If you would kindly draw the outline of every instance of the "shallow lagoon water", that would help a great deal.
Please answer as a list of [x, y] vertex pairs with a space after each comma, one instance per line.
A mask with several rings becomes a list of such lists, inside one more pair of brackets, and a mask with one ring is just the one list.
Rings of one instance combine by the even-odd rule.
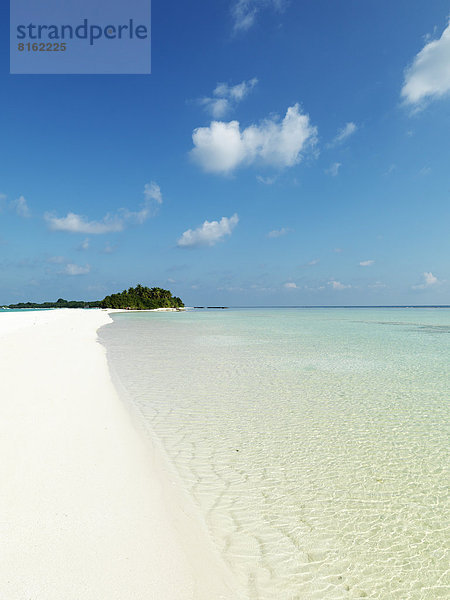
[[114, 324], [101, 329], [101, 337], [117, 375], [154, 433], [206, 521], [210, 535], [249, 599], [312, 600], [367, 598], [404, 600], [446, 598], [450, 595], [448, 463], [450, 374], [450, 309], [251, 309], [173, 313], [130, 313], [114, 315]]

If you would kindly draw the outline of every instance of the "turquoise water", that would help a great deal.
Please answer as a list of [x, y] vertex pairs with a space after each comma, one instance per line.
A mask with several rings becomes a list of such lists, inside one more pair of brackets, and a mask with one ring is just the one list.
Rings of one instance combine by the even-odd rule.
[[100, 330], [112, 365], [157, 438], [206, 521], [211, 536], [248, 598], [266, 600], [377, 598], [398, 600], [447, 598], [450, 594], [448, 463], [450, 374], [450, 309], [255, 309], [174, 313], [114, 314], [114, 324]]

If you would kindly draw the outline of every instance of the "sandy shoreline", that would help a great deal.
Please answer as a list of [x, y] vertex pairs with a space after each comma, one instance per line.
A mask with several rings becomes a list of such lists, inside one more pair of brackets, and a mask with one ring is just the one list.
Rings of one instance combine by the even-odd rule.
[[[10, 600], [173, 600], [234, 598], [227, 583], [212, 570], [205, 579], [195, 568], [199, 562], [188, 555], [189, 539], [180, 540], [167, 504], [162, 482], [148, 445], [135, 429], [131, 416], [119, 398], [110, 376], [104, 348], [97, 341], [96, 329], [111, 321], [107, 311], [56, 310], [0, 314], [0, 441], [2, 490], [0, 496], [0, 553], [2, 557], [2, 572], [0, 576], [0, 597]], [[211, 570], [204, 564], [205, 575]]]

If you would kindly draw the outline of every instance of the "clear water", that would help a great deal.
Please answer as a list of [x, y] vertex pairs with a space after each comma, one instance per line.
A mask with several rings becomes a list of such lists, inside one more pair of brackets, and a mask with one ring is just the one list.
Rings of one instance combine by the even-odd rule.
[[255, 309], [174, 313], [116, 314], [113, 325], [102, 328], [101, 336], [117, 374], [160, 441], [206, 521], [211, 536], [249, 599], [267, 600], [375, 598], [404, 600], [450, 598], [449, 559], [449, 485], [450, 309]]

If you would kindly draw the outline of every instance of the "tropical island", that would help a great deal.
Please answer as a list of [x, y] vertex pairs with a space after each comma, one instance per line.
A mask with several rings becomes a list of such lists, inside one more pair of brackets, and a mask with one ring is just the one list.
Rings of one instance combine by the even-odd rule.
[[4, 307], [4, 308], [15, 309], [31, 309], [68, 308], [100, 308], [100, 301], [92, 301], [88, 302], [84, 301], [68, 301], [64, 299], [60, 298], [55, 302], [45, 302], [41, 303], [27, 302], [23, 302], [15, 304], [11, 304]]
[[172, 295], [171, 291], [156, 287], [150, 288], [138, 285], [134, 288], [130, 287], [128, 290], [107, 296], [99, 303], [100, 308], [126, 309], [137, 310], [145, 310], [163, 308], [184, 308], [184, 304], [180, 298]]
[[107, 296], [102, 300], [94, 301], [68, 301], [61, 298], [54, 302], [35, 303], [31, 302], [12, 304], [6, 307], [12, 309], [29, 309], [36, 308], [40, 309], [59, 308], [105, 308], [116, 309], [149, 310], [163, 308], [171, 308], [180, 309], [184, 307], [184, 304], [180, 298], [172, 295], [171, 291], [156, 287], [151, 288], [138, 284], [135, 288], [131, 287], [127, 290]]

